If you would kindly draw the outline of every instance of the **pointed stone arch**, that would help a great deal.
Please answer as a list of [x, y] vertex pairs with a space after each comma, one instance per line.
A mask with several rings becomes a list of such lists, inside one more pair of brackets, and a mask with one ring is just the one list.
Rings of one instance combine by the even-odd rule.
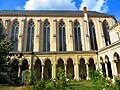
[[10, 76], [11, 79], [19, 77], [18, 76], [19, 64], [19, 63], [18, 59], [15, 59], [11, 62], [10, 67], [11, 65]]
[[118, 53], [116, 52], [115, 51], [113, 58], [114, 62], [116, 63], [117, 73], [118, 74], [120, 74], [120, 58], [119, 60], [120, 57]]
[[102, 67], [102, 72], [104, 77], [106, 77], [106, 73], [105, 64], [102, 57], [100, 57], [100, 63]]
[[64, 69], [64, 60], [61, 58], [59, 58], [57, 62], [57, 69], [59, 67], [63, 69]]
[[110, 44], [111, 44], [109, 32], [108, 31], [110, 27], [106, 19], [105, 19], [102, 24], [103, 31], [105, 42], [106, 46]]
[[108, 74], [109, 75], [107, 76], [112, 78], [113, 77], [112, 74], [111, 61], [110, 63], [109, 58], [106, 54], [105, 57], [105, 61], [107, 65]]
[[21, 69], [20, 74], [23, 75], [24, 71], [29, 69], [28, 59], [27, 61], [27, 59], [23, 59], [22, 62], [20, 69], [20, 71]]
[[88, 64], [89, 70], [91, 70], [95, 71], [96, 69], [95, 63], [93, 58], [90, 58], [89, 61], [89, 66]]
[[67, 67], [66, 71], [67, 69], [66, 74], [69, 79], [69, 77], [70, 75], [73, 80], [74, 76], [74, 64], [72, 59], [70, 57], [67, 61], [67, 66], [65, 67]]
[[82, 79], [86, 79], [87, 73], [86, 64], [85, 63], [85, 59], [84, 58], [80, 58], [79, 63], [79, 77]]
[[50, 78], [48, 79], [52, 78], [52, 64], [50, 63], [52, 63], [50, 59], [46, 59], [45, 61], [44, 72], [44, 78]]
[[35, 62], [34, 69], [36, 72], [38, 78], [40, 79], [42, 74], [42, 63], [40, 59], [37, 59]]

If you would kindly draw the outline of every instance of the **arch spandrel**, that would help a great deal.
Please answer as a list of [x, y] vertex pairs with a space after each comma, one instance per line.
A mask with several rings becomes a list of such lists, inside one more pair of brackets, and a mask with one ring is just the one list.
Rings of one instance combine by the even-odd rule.
[[39, 60], [42, 64], [42, 60], [37, 57], [35, 57], [33, 61], [33, 65], [35, 65], [36, 61]]
[[19, 61], [17, 57], [11, 57], [10, 63], [11, 63], [15, 60]]
[[53, 60], [52, 59], [47, 57], [48, 58], [44, 58], [43, 63], [44, 66], [46, 61], [46, 60], [50, 60], [50, 61], [53, 66]]
[[21, 58], [19, 61], [19, 65], [22, 65], [22, 62], [25, 60], [27, 60], [29, 66], [30, 64], [30, 59], [25, 57]]
[[57, 65], [59, 60], [62, 59], [65, 65], [66, 62], [64, 58], [60, 57], [59, 56], [56, 60], [55, 64]]
[[66, 61], [65, 59], [67, 65], [67, 62], [70, 58], [73, 62], [73, 65], [77, 63], [76, 62], [74, 58], [72, 57], [68, 57], [67, 59], [66, 57]]

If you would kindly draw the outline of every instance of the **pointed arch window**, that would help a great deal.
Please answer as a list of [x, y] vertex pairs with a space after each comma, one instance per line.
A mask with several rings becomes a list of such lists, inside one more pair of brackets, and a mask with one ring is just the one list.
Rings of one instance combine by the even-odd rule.
[[18, 51], [18, 37], [19, 27], [19, 23], [16, 18], [13, 22], [12, 27], [11, 38], [15, 41], [14, 46], [13, 52], [14, 51]]
[[102, 24], [103, 28], [103, 32], [105, 41], [106, 46], [110, 44], [111, 44], [109, 33], [108, 31], [109, 27], [108, 23], [105, 19]]
[[82, 51], [82, 47], [81, 34], [80, 23], [76, 20], [74, 23], [74, 50], [77, 51]]
[[65, 23], [61, 20], [59, 23], [59, 51], [66, 51], [66, 33], [65, 30], [66, 32], [65, 27]]
[[27, 51], [30, 52], [28, 51], [33, 51], [34, 43], [34, 27], [35, 25], [32, 19], [28, 22], [28, 29], [27, 34], [27, 38], [26, 51]]
[[49, 52], [50, 50], [50, 24], [47, 19], [46, 21], [45, 19], [44, 23], [43, 28], [44, 26], [43, 31], [43, 52]]
[[1, 19], [0, 20], [0, 38], [2, 36], [3, 32], [3, 23]]
[[90, 38], [90, 42], [91, 50], [98, 50], [98, 47], [97, 42], [95, 29], [94, 24], [92, 20], [90, 20], [89, 25], [89, 30]]

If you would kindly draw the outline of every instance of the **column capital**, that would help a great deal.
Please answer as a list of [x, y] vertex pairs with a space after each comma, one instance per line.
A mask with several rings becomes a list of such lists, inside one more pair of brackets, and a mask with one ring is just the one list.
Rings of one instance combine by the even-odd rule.
[[108, 62], [108, 60], [105, 60], [106, 65]]
[[44, 67], [46, 65], [42, 64], [41, 66]]
[[119, 61], [117, 59], [113, 59], [113, 62], [116, 63]]
[[87, 65], [89, 65], [89, 62], [84, 63]]
[[97, 65], [97, 62], [93, 63], [96, 65]]

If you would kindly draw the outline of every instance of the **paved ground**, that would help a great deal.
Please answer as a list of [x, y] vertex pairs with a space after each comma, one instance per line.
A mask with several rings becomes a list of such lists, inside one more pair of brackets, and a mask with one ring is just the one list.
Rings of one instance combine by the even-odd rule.
[[16, 87], [12, 90], [29, 90], [24, 86], [20, 86], [22, 87]]

